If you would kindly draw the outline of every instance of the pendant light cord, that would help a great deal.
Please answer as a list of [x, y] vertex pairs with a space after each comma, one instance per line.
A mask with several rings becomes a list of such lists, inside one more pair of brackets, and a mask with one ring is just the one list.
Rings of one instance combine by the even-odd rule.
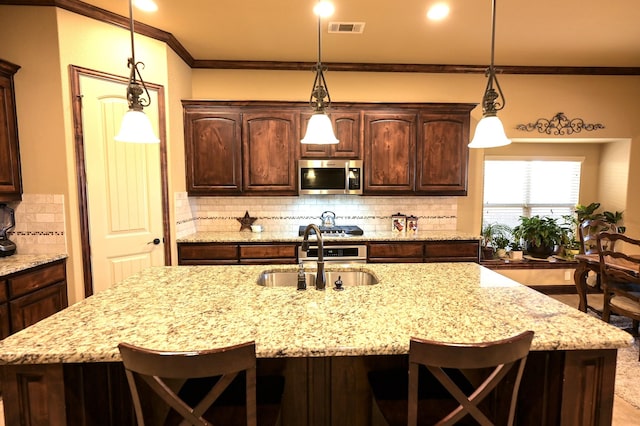
[[322, 59], [321, 55], [322, 49], [321, 15], [318, 15], [317, 36], [318, 34], [318, 59], [315, 68], [316, 74], [313, 85], [310, 99], [310, 103], [315, 112], [325, 112], [330, 106], [331, 100], [324, 75], [324, 68], [322, 64]]
[[132, 67], [132, 74], [131, 79], [135, 84], [136, 79], [135, 70], [136, 68], [135, 53], [134, 32], [135, 34], [134, 26], [133, 9], [132, 0], [129, 0], [129, 9], [130, 25], [131, 57], [129, 60], [129, 66]]
[[321, 38], [321, 17], [322, 16], [318, 15], [318, 63], [317, 65], [320, 69], [321, 65], [321, 49], [322, 45]]
[[[504, 108], [506, 103], [504, 96], [496, 76], [494, 63], [495, 47], [496, 8], [496, 0], [492, 0], [492, 14], [491, 37], [490, 65], [487, 71], [488, 79], [483, 100], [483, 115], [496, 115], [496, 112]], [[494, 82], [497, 89], [497, 93], [493, 86]], [[500, 102], [496, 102], [499, 98]]]
[[[135, 55], [135, 46], [134, 37], [135, 31], [134, 27], [133, 6], [133, 0], [129, 0], [130, 33], [131, 45], [131, 56], [128, 60], [128, 66], [130, 69], [130, 78], [127, 93], [130, 109], [140, 111], [151, 104], [151, 97], [144, 81], [140, 73], [139, 66], [145, 67], [143, 62], [136, 62]], [[146, 97], [141, 96], [145, 93]]]

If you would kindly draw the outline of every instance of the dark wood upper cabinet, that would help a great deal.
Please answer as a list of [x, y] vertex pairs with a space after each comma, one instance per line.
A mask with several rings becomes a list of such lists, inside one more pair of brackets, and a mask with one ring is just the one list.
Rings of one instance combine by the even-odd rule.
[[0, 202], [16, 201], [21, 200], [22, 196], [21, 167], [18, 137], [17, 120], [15, 106], [14, 83], [13, 76], [19, 70], [19, 66], [0, 59]]
[[243, 113], [243, 135], [242, 139], [243, 151], [243, 192], [252, 193], [264, 193], [286, 195], [297, 195], [297, 173], [296, 162], [298, 154], [299, 115], [298, 111], [260, 111]]
[[226, 193], [234, 194], [242, 191], [241, 114], [233, 112], [210, 111], [204, 112], [185, 109], [184, 117], [185, 139], [185, 150], [187, 189], [190, 194]]
[[336, 145], [311, 145], [301, 144], [311, 113], [308, 104], [300, 102], [256, 101], [183, 101], [184, 111], [186, 177], [188, 193], [194, 195], [297, 195], [297, 160], [301, 158], [343, 158], [362, 159], [364, 171], [363, 195], [467, 195], [468, 146], [470, 113], [475, 104], [415, 103], [344, 103], [334, 104], [329, 114], [340, 142]]
[[421, 113], [419, 119], [420, 123], [417, 142], [416, 193], [456, 195], [467, 195], [467, 190], [469, 123], [469, 108], [464, 108], [459, 111], [450, 113]]
[[364, 148], [365, 155], [364, 162], [365, 176], [363, 190], [365, 194], [370, 193], [382, 194], [389, 193], [410, 193], [414, 190], [416, 135], [417, 113], [407, 113], [390, 111], [386, 112], [364, 112]]
[[[329, 113], [334, 129], [335, 134], [340, 143], [336, 144], [326, 145], [305, 144], [301, 144], [301, 158], [338, 158], [361, 159], [361, 147], [362, 139], [360, 133], [361, 128], [360, 123], [360, 112], [335, 109]], [[304, 137], [309, 119], [313, 113], [311, 112], [301, 112], [300, 139]]]

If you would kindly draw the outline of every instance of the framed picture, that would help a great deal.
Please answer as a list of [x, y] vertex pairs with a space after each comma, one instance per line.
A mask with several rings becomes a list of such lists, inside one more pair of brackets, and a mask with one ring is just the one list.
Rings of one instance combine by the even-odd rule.
[[392, 232], [397, 233], [405, 233], [406, 231], [406, 215], [400, 214], [402, 213], [398, 213], [392, 216]]

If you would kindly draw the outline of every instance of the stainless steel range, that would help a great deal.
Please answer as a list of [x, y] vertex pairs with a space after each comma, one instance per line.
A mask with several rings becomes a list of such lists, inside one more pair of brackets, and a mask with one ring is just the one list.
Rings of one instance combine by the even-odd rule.
[[[366, 245], [328, 245], [325, 243], [323, 250], [323, 256], [325, 264], [330, 263], [366, 263], [367, 257], [367, 249]], [[301, 247], [298, 247], [298, 255], [299, 261], [318, 261], [318, 247], [310, 247], [306, 252], [301, 249]]]
[[[352, 235], [357, 236], [363, 235], [363, 231], [360, 227], [353, 225], [337, 225], [332, 226], [318, 226], [318, 227], [323, 235], [340, 236], [348, 236]], [[307, 226], [299, 226], [299, 236], [302, 236], [306, 227]], [[312, 229], [311, 234], [316, 233]]]

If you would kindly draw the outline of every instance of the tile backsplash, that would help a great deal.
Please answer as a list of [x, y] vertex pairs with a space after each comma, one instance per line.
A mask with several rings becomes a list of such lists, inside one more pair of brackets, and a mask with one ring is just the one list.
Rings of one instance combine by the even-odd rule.
[[262, 225], [265, 232], [276, 231], [297, 232], [299, 226], [311, 223], [320, 224], [320, 216], [325, 210], [333, 211], [336, 215], [336, 225], [357, 225], [367, 232], [391, 230], [391, 216], [397, 213], [416, 216], [419, 220], [419, 230], [432, 230], [455, 231], [457, 224], [457, 197], [394, 197], [332, 196], [266, 197], [189, 197], [186, 192], [175, 193], [175, 203], [177, 230], [177, 239], [198, 231], [239, 231], [240, 225], [237, 219], [243, 217], [247, 211], [251, 217], [258, 218], [254, 223]]
[[64, 195], [50, 194], [23, 194], [22, 201], [6, 203], [15, 210], [15, 228], [9, 231], [8, 238], [15, 243], [17, 248], [16, 252], [20, 254], [38, 254], [67, 253], [65, 233]]

